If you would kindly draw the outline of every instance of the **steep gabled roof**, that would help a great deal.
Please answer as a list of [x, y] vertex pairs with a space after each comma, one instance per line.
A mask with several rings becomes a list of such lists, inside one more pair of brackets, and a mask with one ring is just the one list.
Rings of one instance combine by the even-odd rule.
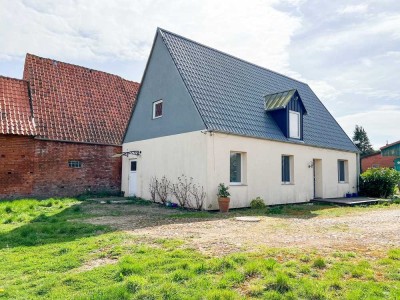
[[59, 141], [65, 141], [112, 145], [121, 145], [126, 126], [130, 116], [139, 85], [138, 83], [126, 80], [118, 76], [66, 63], [27, 54], [24, 69], [24, 80], [28, 81], [30, 85], [31, 96], [33, 112], [35, 117], [37, 138]]
[[30, 105], [28, 90], [28, 84], [26, 81], [17, 79], [0, 76], [0, 134], [26, 135], [31, 136], [35, 135], [35, 126], [32, 117], [32, 113]]
[[349, 138], [307, 84], [301, 82], [237, 58], [162, 29], [158, 29], [158, 33], [162, 36], [164, 42], [171, 55], [176, 66], [208, 130], [219, 131], [228, 133], [288, 142], [294, 142], [285, 137], [270, 114], [264, 111], [264, 95], [297, 89], [304, 105], [307, 109], [307, 113], [304, 117], [304, 144], [321, 147], [357, 152], [358, 150]]

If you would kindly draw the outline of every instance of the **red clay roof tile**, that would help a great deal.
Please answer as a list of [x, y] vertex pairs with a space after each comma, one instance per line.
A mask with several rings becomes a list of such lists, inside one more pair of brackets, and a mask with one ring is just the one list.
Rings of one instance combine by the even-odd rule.
[[28, 90], [28, 82], [22, 80], [0, 76], [0, 134], [29, 135], [35, 135], [35, 126], [32, 117], [32, 113], [30, 105]]
[[23, 79], [30, 82], [32, 105], [36, 123], [37, 138], [53, 140], [113, 145], [121, 145], [126, 126], [129, 120], [131, 112], [139, 86], [138, 83], [126, 80], [118, 76], [87, 68], [27, 54], [25, 62]]

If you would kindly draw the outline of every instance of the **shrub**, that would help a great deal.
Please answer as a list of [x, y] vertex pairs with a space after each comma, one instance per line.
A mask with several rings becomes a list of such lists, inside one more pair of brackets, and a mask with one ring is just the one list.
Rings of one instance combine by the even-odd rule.
[[264, 200], [260, 197], [258, 197], [254, 199], [250, 202], [250, 207], [253, 209], [260, 209], [265, 208], [266, 204], [265, 206]]
[[192, 177], [188, 178], [184, 175], [183, 175], [179, 177], [178, 178], [178, 183], [173, 183], [169, 185], [170, 190], [171, 194], [175, 196], [175, 197], [178, 202], [179, 206], [184, 207], [189, 206], [191, 202], [190, 200], [191, 196], [190, 190], [191, 192], [193, 184], [193, 179]]
[[373, 197], [379, 197], [386, 198], [391, 196], [395, 193], [395, 189], [397, 185], [400, 181], [400, 173], [394, 169], [386, 168], [372, 168], [374, 169], [369, 169], [360, 175], [360, 191], [362, 195]]
[[171, 183], [164, 175], [160, 180], [156, 179], [156, 192], [162, 204], [166, 204], [167, 203], [167, 199], [169, 195]]

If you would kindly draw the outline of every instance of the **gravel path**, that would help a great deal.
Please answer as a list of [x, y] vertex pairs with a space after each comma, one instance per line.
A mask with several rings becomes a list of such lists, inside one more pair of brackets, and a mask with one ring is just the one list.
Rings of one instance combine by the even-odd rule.
[[351, 213], [344, 216], [318, 216], [309, 218], [290, 216], [260, 216], [260, 223], [238, 221], [234, 218], [192, 219], [179, 219], [167, 217], [174, 211], [152, 206], [121, 206], [111, 205], [116, 209], [123, 210], [123, 215], [96, 217], [88, 220], [94, 224], [106, 224], [136, 235], [152, 238], [172, 238], [184, 240], [190, 245], [204, 253], [210, 254], [229, 253], [237, 251], [250, 251], [264, 246], [269, 248], [280, 247], [288, 248], [313, 249], [323, 252], [331, 252], [335, 250], [363, 252], [365, 256], [371, 256], [375, 257], [389, 248], [400, 247], [400, 207], [396, 207], [369, 209], [362, 212]]

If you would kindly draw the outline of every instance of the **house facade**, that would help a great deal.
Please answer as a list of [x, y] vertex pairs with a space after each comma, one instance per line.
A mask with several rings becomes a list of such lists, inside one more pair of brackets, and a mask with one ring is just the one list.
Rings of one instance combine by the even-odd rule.
[[0, 77], [0, 198], [12, 198], [30, 196], [72, 196], [88, 192], [120, 192], [122, 159], [114, 156], [121, 152], [122, 139], [132, 110], [139, 84], [124, 79], [118, 76], [78, 66], [27, 54], [24, 69], [23, 80]]
[[304, 83], [247, 62], [162, 29], [158, 28], [134, 109], [124, 138], [123, 149], [122, 190], [127, 195], [136, 195], [150, 200], [149, 186], [153, 177], [160, 178], [164, 176], [174, 183], [181, 174], [193, 178], [193, 182], [203, 187], [207, 192], [204, 209], [218, 209], [217, 187], [220, 182], [230, 186], [231, 200], [230, 208], [247, 207], [256, 196], [262, 197], [267, 205], [274, 204], [304, 202], [314, 198], [325, 198], [342, 197], [346, 192], [357, 192], [358, 162], [358, 150], [309, 87]]

